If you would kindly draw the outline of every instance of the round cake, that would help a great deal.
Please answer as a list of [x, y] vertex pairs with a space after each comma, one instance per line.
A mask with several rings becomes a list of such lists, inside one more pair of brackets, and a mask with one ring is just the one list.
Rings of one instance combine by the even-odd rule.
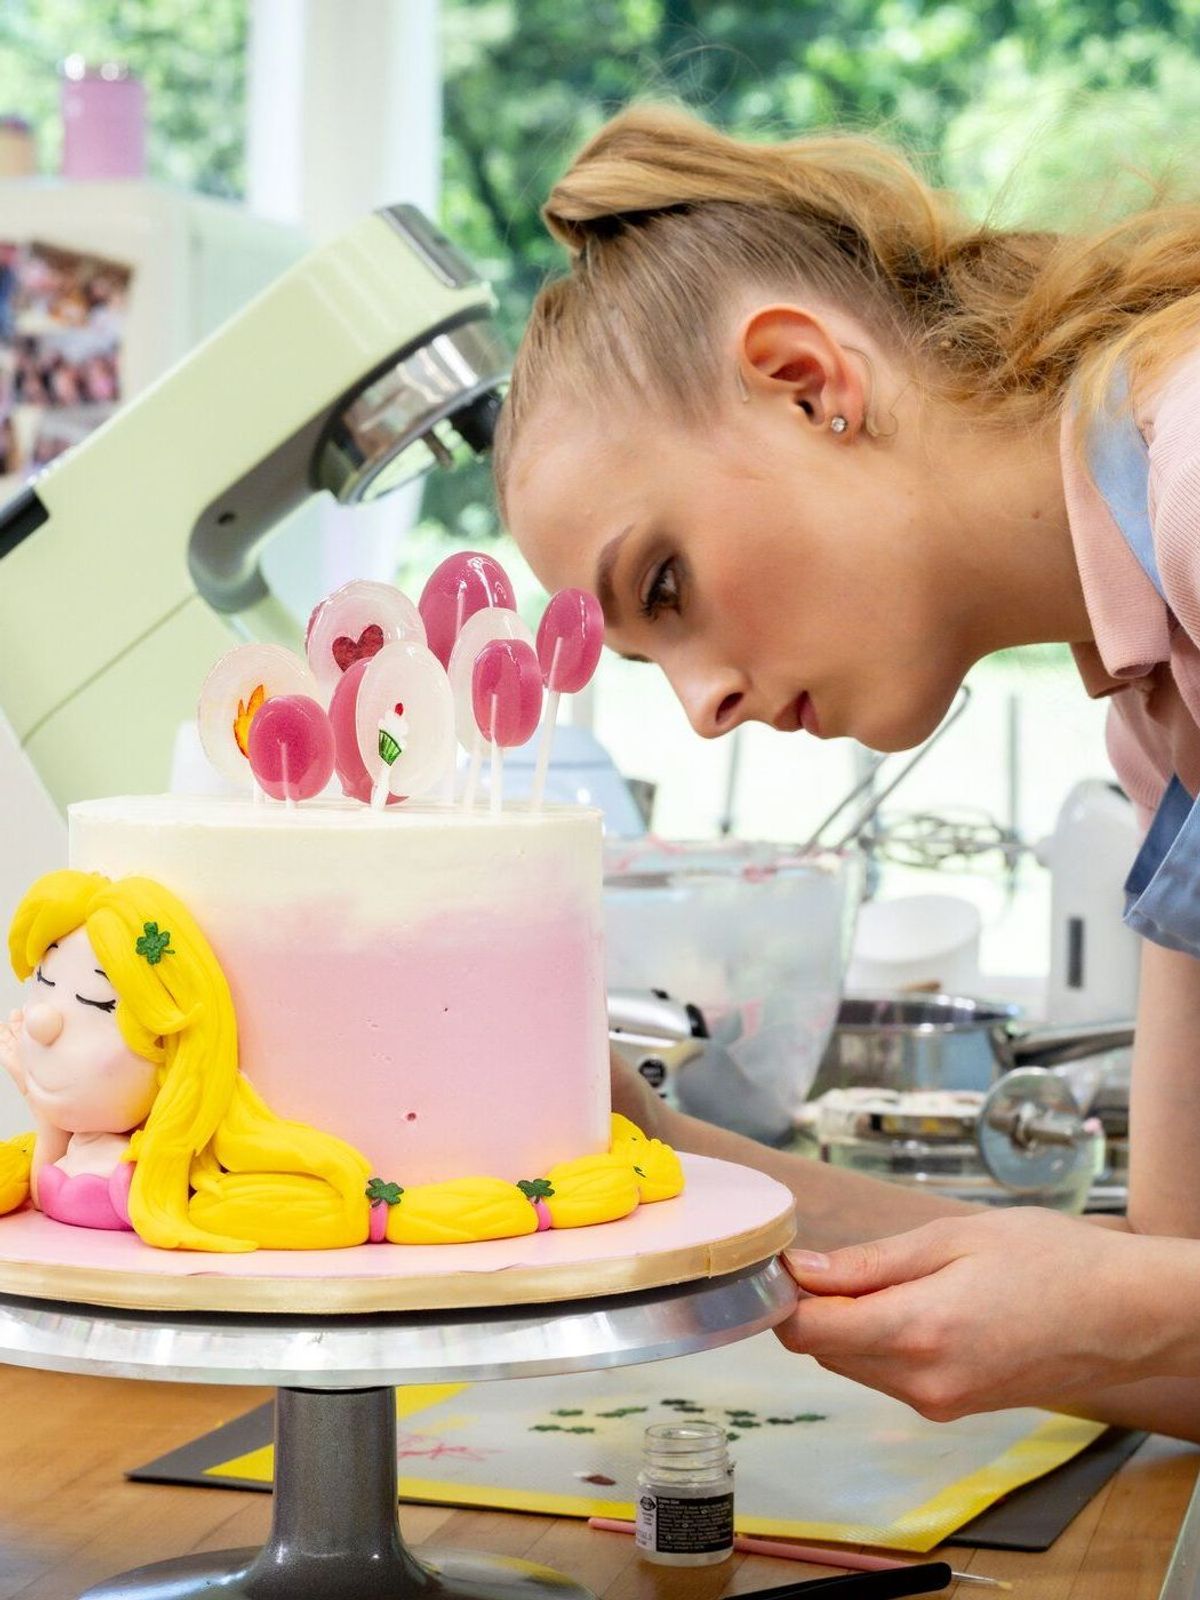
[[156, 879], [188, 907], [211, 944], [231, 989], [237, 1020], [240, 1068], [276, 1114], [334, 1133], [365, 1154], [375, 1173], [406, 1186], [483, 1174], [513, 1182], [543, 1174], [559, 1161], [609, 1150], [610, 1112], [602, 923], [600, 815], [584, 808], [506, 809], [500, 814], [427, 804], [374, 810], [347, 800], [312, 801], [293, 808], [238, 798], [165, 796], [118, 797], [75, 804], [69, 812], [71, 867], [117, 879], [132, 875]]

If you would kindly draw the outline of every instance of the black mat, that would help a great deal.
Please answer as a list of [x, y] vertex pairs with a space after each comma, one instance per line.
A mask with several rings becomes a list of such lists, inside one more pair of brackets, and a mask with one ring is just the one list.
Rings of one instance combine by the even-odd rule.
[[[1113, 1428], [1103, 1434], [1070, 1461], [1032, 1483], [1017, 1490], [967, 1524], [945, 1542], [952, 1545], [1037, 1552], [1045, 1550], [1146, 1438], [1146, 1434]], [[268, 1483], [225, 1475], [205, 1475], [206, 1470], [268, 1444], [273, 1436], [273, 1404], [268, 1402], [187, 1444], [126, 1474], [131, 1480], [222, 1488], [271, 1489]]]

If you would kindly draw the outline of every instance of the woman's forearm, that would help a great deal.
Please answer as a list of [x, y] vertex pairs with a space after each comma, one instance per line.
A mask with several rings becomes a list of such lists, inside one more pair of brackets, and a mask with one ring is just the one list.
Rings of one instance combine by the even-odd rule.
[[941, 1217], [974, 1213], [979, 1207], [857, 1174], [799, 1154], [782, 1151], [677, 1112], [665, 1112], [661, 1136], [677, 1149], [738, 1163], [769, 1175], [790, 1189], [796, 1200], [797, 1244], [822, 1251], [905, 1231]]

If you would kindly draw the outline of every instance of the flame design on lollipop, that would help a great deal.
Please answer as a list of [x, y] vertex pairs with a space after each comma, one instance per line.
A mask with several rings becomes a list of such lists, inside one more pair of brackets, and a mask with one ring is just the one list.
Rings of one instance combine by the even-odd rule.
[[233, 725], [233, 732], [237, 745], [243, 756], [249, 757], [249, 736], [251, 723], [267, 698], [264, 685], [258, 684], [246, 703], [239, 699], [237, 713]]

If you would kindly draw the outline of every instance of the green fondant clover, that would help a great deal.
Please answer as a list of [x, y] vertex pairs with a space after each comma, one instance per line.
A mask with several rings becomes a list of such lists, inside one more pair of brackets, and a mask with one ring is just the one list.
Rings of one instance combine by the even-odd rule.
[[533, 1180], [519, 1180], [516, 1185], [531, 1203], [553, 1197], [555, 1192], [548, 1179], [535, 1179]]
[[175, 954], [170, 947], [170, 931], [160, 931], [157, 922], [144, 922], [143, 927], [143, 934], [137, 939], [135, 947], [136, 953], [143, 956], [151, 966], [160, 962], [164, 954]]
[[372, 1208], [384, 1204], [391, 1206], [398, 1204], [404, 1191], [401, 1185], [375, 1177], [369, 1180], [365, 1192]]

